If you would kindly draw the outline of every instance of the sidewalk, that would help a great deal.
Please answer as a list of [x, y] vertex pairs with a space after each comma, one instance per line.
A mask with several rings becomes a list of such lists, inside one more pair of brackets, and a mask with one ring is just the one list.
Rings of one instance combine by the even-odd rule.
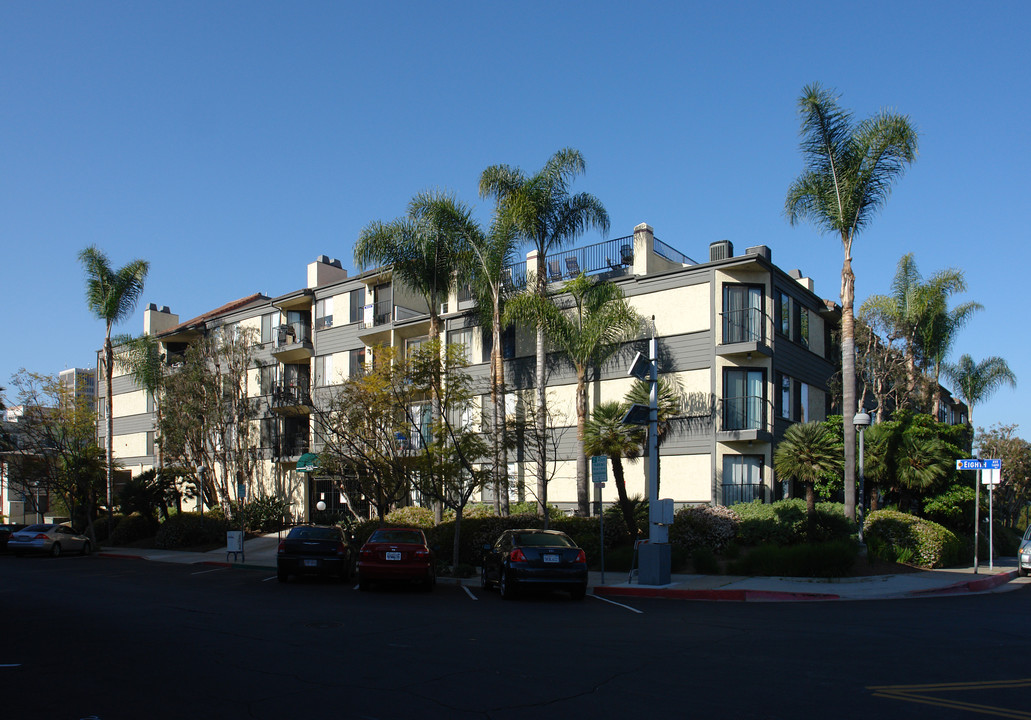
[[[1031, 582], [1031, 578], [1018, 578], [1015, 558], [996, 558], [993, 569], [983, 562], [975, 575], [973, 567], [921, 571], [901, 574], [830, 579], [696, 575], [673, 575], [669, 585], [653, 586], [627, 582], [627, 572], [608, 571], [603, 575], [592, 571], [589, 575], [589, 586], [596, 595], [610, 598], [633, 597], [742, 602], [787, 602], [843, 600], [895, 599], [1014, 590]], [[106, 548], [96, 554], [101, 557], [146, 559], [151, 561], [275, 570], [279, 535], [275, 533], [245, 541], [243, 556], [234, 556], [223, 548], [206, 552], [195, 552], [134, 548]], [[464, 585], [477, 586], [480, 578], [474, 577], [454, 581]], [[440, 578], [441, 583], [449, 582], [448, 578]]]

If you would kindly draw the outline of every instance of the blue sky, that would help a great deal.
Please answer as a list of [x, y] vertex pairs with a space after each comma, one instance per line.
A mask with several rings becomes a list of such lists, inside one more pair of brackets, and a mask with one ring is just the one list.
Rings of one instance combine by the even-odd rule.
[[899, 257], [911, 251], [925, 276], [945, 267], [964, 268], [970, 291], [960, 298], [986, 305], [959, 338], [954, 354], [1005, 356], [1021, 383], [975, 409], [976, 424], [1023, 423], [1022, 402], [1031, 383], [1025, 309], [1016, 302], [1028, 276], [1029, 54], [1030, 4], [1023, 2], [710, 3], [515, 3], [17, 2], [0, 0], [0, 281], [9, 325], [0, 352], [0, 385], [21, 367], [48, 373], [93, 363], [104, 327], [86, 311], [78, 250], [95, 243], [118, 265], [138, 256], [152, 262], [140, 311], [116, 331], [140, 333], [145, 302], [171, 306], [184, 320], [254, 291], [277, 295], [305, 286], [305, 264], [324, 253], [353, 268], [352, 243], [368, 222], [395, 218], [414, 194], [429, 187], [452, 190], [486, 222], [491, 208], [477, 197], [478, 174], [488, 165], [505, 162], [533, 172], [559, 147], [576, 147], [587, 157], [588, 171], [574, 188], [596, 194], [609, 210], [614, 238], [647, 221], [662, 240], [700, 260], [712, 241], [730, 238], [737, 248], [767, 244], [777, 265], [811, 275], [821, 296], [839, 300], [841, 242], [807, 225], [791, 227], [782, 213], [786, 188], [802, 168], [795, 103], [803, 85], [817, 81], [840, 91], [843, 104], [862, 118], [886, 107], [909, 115], [920, 131], [920, 155], [854, 249], [858, 300], [887, 291]]

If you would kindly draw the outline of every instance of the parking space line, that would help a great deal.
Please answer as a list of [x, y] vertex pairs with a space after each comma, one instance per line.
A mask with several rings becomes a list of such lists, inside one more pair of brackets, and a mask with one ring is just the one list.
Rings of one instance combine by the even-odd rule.
[[478, 601], [478, 599], [468, 587], [464, 585], [461, 586], [466, 593], [472, 600], [477, 601]]
[[277, 578], [279, 576], [270, 576], [262, 580], [262, 582], [266, 582]]
[[21, 667], [20, 663], [16, 664], [0, 664], [0, 668], [14, 668]]
[[609, 599], [596, 595], [592, 593], [590, 596], [602, 601], [608, 603], [624, 608], [638, 614], [644, 614], [643, 611], [637, 609], [621, 603], [613, 601]]
[[360, 585], [358, 584], [356, 584], [352, 589], [356, 591], [360, 589]]
[[191, 575], [195, 575], [204, 574], [225, 570], [225, 568], [220, 567], [213, 569], [195, 572], [191, 573]]

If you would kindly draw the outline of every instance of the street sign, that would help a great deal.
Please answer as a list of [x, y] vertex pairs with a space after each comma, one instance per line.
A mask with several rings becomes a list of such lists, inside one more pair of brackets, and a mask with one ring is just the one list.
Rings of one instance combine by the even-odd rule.
[[1001, 484], [1001, 469], [990, 469], [982, 472], [982, 484], [993, 486]]
[[991, 470], [1002, 469], [1002, 459], [987, 459], [983, 460], [973, 459], [958, 459], [956, 462], [956, 470]]
[[591, 467], [592, 483], [601, 485], [605, 483], [607, 479], [607, 456], [591, 456]]

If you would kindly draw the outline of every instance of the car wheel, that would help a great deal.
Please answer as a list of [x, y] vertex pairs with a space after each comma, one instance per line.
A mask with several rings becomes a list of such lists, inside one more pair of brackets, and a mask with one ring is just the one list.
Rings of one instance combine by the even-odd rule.
[[90, 555], [92, 550], [91, 543], [87, 541], [83, 545], [81, 552], [81, 556], [86, 556]]
[[1018, 567], [1018, 575], [1021, 577], [1027, 577], [1029, 572], [1029, 570], [1021, 567]]
[[511, 600], [515, 598], [516, 591], [514, 582], [509, 579], [508, 575], [508, 571], [503, 569], [501, 573], [498, 586], [502, 599], [507, 600]]
[[581, 601], [585, 598], [587, 589], [586, 585], [575, 588], [571, 592], [571, 596], [574, 601]]
[[490, 589], [490, 583], [487, 577], [487, 568], [485, 563], [481, 569], [481, 573], [480, 582], [481, 588], [486, 589]]
[[277, 569], [277, 578], [280, 583], [284, 583], [288, 582], [289, 573], [283, 569]]
[[50, 553], [51, 557], [58, 558], [61, 554], [61, 548], [60, 543], [54, 543], [51, 548]]

